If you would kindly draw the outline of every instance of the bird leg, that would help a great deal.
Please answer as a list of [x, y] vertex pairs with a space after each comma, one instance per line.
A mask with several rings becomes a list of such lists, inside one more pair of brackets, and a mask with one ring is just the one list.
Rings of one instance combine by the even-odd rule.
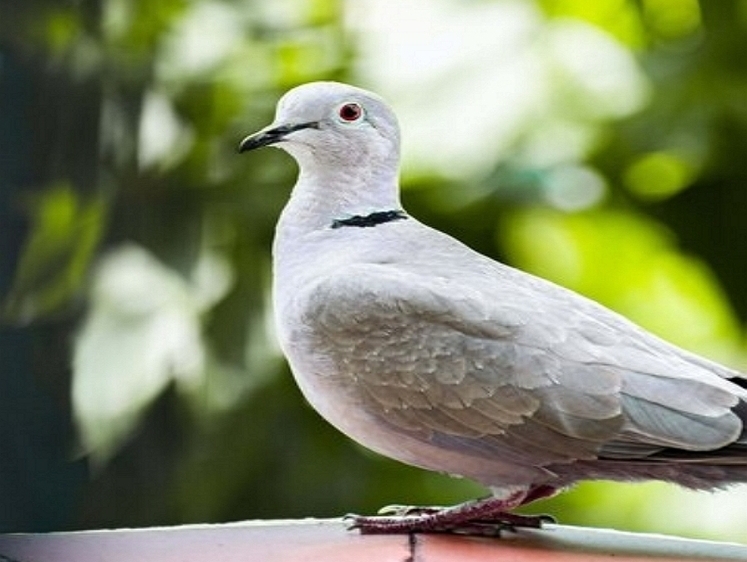
[[535, 501], [552, 497], [558, 494], [563, 489], [548, 485], [536, 485], [528, 490], [519, 504], [522, 506]]
[[[494, 497], [466, 502], [452, 507], [417, 507], [395, 506], [381, 510], [388, 515], [370, 516], [349, 515], [345, 518], [351, 522], [350, 529], [359, 529], [362, 534], [391, 534], [421, 532], [489, 535], [494, 536], [505, 530], [514, 530], [519, 527], [540, 528], [543, 523], [554, 521], [550, 516], [530, 516], [511, 513], [508, 511], [520, 505], [532, 491], [518, 491], [505, 498]], [[538, 490], [538, 498], [548, 494], [545, 490]]]

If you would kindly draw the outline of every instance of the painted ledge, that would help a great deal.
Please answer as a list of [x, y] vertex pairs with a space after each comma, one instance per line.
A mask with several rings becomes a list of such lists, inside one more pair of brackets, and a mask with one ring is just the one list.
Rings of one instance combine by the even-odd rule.
[[307, 519], [282, 521], [250, 521], [228, 524], [36, 534], [0, 534], [0, 562], [85, 562], [105, 560], [109, 562], [203, 562], [207, 560], [226, 562], [270, 561], [277, 562], [321, 561], [328, 562], [403, 562], [409, 560], [424, 562], [507, 560], [515, 562], [578, 562], [608, 560], [619, 562], [636, 562], [657, 560], [698, 561], [747, 561], [747, 545], [682, 539], [672, 537], [555, 525], [548, 525], [542, 530], [523, 530], [518, 533], [507, 533], [501, 538], [479, 538], [443, 535], [389, 536], [364, 536], [348, 531], [340, 520]]

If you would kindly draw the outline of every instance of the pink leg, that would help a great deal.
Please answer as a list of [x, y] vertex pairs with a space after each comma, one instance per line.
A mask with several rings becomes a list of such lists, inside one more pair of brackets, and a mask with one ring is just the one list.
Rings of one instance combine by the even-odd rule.
[[350, 516], [351, 528], [358, 529], [364, 534], [391, 534], [421, 532], [441, 533], [448, 532], [464, 534], [497, 535], [503, 530], [512, 530], [518, 527], [538, 528], [545, 522], [553, 520], [545, 516], [529, 516], [514, 514], [508, 511], [523, 503], [528, 493], [518, 491], [507, 498], [490, 498], [468, 502], [451, 507], [441, 508], [414, 508], [403, 511], [403, 516]]
[[557, 488], [549, 485], [539, 485], [531, 488], [529, 490], [521, 501], [519, 505], [525, 505], [532, 502], [543, 499], [546, 499], [554, 496], [561, 491], [561, 488]]

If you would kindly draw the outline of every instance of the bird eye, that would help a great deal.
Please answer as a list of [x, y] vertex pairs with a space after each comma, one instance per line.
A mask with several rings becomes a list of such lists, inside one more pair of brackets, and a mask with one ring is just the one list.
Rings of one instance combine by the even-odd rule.
[[354, 122], [359, 120], [363, 115], [363, 108], [357, 103], [346, 103], [339, 108], [338, 112], [339, 116], [343, 121], [350, 122]]

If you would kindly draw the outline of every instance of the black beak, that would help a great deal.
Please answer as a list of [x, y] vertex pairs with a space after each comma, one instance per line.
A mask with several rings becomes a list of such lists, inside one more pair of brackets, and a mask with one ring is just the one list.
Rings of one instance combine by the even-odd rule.
[[248, 136], [242, 140], [238, 148], [239, 153], [274, 144], [283, 141], [286, 136], [296, 131], [309, 128], [318, 129], [319, 125], [317, 121], [290, 125], [284, 125], [270, 129], [264, 129], [252, 135]]

